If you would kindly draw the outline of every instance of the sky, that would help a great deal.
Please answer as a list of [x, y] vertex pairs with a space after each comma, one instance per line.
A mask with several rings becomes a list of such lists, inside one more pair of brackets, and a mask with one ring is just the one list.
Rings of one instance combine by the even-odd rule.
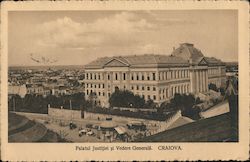
[[110, 56], [144, 54], [159, 54], [170, 55], [174, 47], [179, 47], [179, 44], [184, 42], [193, 43], [196, 48], [200, 49], [203, 54], [208, 57], [215, 57], [224, 61], [238, 61], [238, 44], [237, 11], [233, 10], [163, 10], [159, 11], [151, 10], [142, 10], [140, 11], [10, 11], [8, 16], [8, 54], [9, 66], [60, 65], [84, 65], [94, 60], [99, 57]]

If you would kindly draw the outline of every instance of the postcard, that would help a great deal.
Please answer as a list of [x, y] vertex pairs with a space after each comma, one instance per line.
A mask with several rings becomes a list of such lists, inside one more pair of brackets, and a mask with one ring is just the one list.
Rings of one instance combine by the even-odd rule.
[[1, 159], [12, 161], [54, 161], [123, 160], [127, 161], [136, 160], [247, 160], [249, 156], [249, 43], [248, 19], [249, 6], [247, 2], [183, 2], [175, 1], [171, 2], [157, 1], [104, 1], [68, 2], [5, 2], [1, 4]]

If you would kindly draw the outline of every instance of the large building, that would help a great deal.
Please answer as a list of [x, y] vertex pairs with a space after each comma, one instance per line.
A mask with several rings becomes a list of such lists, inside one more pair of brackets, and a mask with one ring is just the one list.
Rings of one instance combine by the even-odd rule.
[[226, 78], [225, 71], [225, 64], [221, 61], [215, 58], [205, 57], [200, 50], [196, 49], [193, 44], [187, 43], [182, 43], [179, 48], [173, 50], [172, 55], [157, 55], [153, 54], [137, 55], [124, 56], [104, 57], [96, 59], [85, 66], [85, 93], [87, 100], [91, 93], [95, 93], [97, 97], [97, 102], [102, 106], [108, 106], [108, 100], [110, 96], [115, 90], [115, 88], [119, 88], [121, 90], [128, 90], [143, 97], [146, 100], [151, 99], [159, 104], [172, 98], [175, 93], [188, 93], [199, 94], [207, 91], [210, 83], [216, 84], [217, 87], [224, 86]]

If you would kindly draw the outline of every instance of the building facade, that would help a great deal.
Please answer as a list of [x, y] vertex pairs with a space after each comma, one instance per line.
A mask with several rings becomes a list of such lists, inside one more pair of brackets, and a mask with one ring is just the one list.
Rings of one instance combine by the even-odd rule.
[[189, 93], [196, 94], [206, 92], [210, 83], [216, 84], [217, 88], [224, 86], [226, 80], [225, 69], [225, 64], [221, 61], [215, 58], [204, 57], [200, 50], [196, 49], [193, 44], [187, 43], [182, 43], [179, 48], [173, 50], [172, 55], [159, 55], [151, 54], [141, 55], [119, 56], [98, 58], [85, 66], [85, 95], [87, 100], [92, 93], [96, 94], [96, 99], [101, 106], [109, 106], [108, 99], [117, 87], [121, 90], [128, 90], [142, 97], [146, 100], [152, 99], [155, 102], [159, 104], [172, 98], [175, 93]]

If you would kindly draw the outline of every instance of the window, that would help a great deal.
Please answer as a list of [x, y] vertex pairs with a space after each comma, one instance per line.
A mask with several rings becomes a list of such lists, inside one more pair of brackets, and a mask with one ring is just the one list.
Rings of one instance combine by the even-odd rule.
[[145, 97], [146, 96], [142, 95], [142, 98], [145, 99]]
[[148, 85], [147, 90], [150, 91], [150, 87]]
[[135, 89], [133, 88], [135, 87], [131, 86], [131, 90]]
[[96, 88], [96, 85], [94, 85], [94, 88]]
[[105, 96], [105, 92], [103, 92], [103, 96]]
[[139, 75], [137, 73], [136, 78], [138, 81], [139, 79]]
[[94, 74], [94, 80], [96, 80], [96, 74]]
[[88, 80], [88, 72], [86, 75], [86, 79]]
[[90, 80], [92, 80], [92, 72], [90, 75]]
[[98, 77], [99, 81], [101, 79], [101, 75], [99, 73]]
[[150, 76], [148, 74], [147, 76], [147, 80], [150, 80]]
[[153, 87], [153, 91], [156, 91], [156, 87]]
[[150, 99], [150, 95], [148, 95], [148, 101]]
[[90, 84], [90, 88], [92, 88], [92, 84]]
[[105, 88], [105, 85], [103, 83], [103, 88]]
[[89, 91], [87, 90], [86, 92], [88, 96], [89, 92]]
[[102, 85], [98, 84], [98, 87], [101, 88], [101, 86]]
[[110, 75], [108, 73], [108, 80], [110, 80]]
[[110, 95], [112, 94], [108, 93], [108, 97], [110, 97]]
[[118, 75], [119, 74], [115, 73], [115, 80], [118, 80]]
[[155, 73], [151, 73], [153, 74], [153, 80], [156, 80]]
[[86, 84], [87, 89], [88, 88], [88, 84]]
[[101, 92], [97, 93], [100, 95], [98, 96], [101, 96]]
[[139, 90], [139, 86], [137, 84], [137, 90]]
[[142, 90], [144, 91], [144, 86], [142, 86]]
[[131, 80], [134, 80], [133, 74], [131, 77]]
[[144, 80], [144, 75], [142, 73], [142, 80]]
[[123, 73], [123, 80], [126, 80], [126, 73]]

